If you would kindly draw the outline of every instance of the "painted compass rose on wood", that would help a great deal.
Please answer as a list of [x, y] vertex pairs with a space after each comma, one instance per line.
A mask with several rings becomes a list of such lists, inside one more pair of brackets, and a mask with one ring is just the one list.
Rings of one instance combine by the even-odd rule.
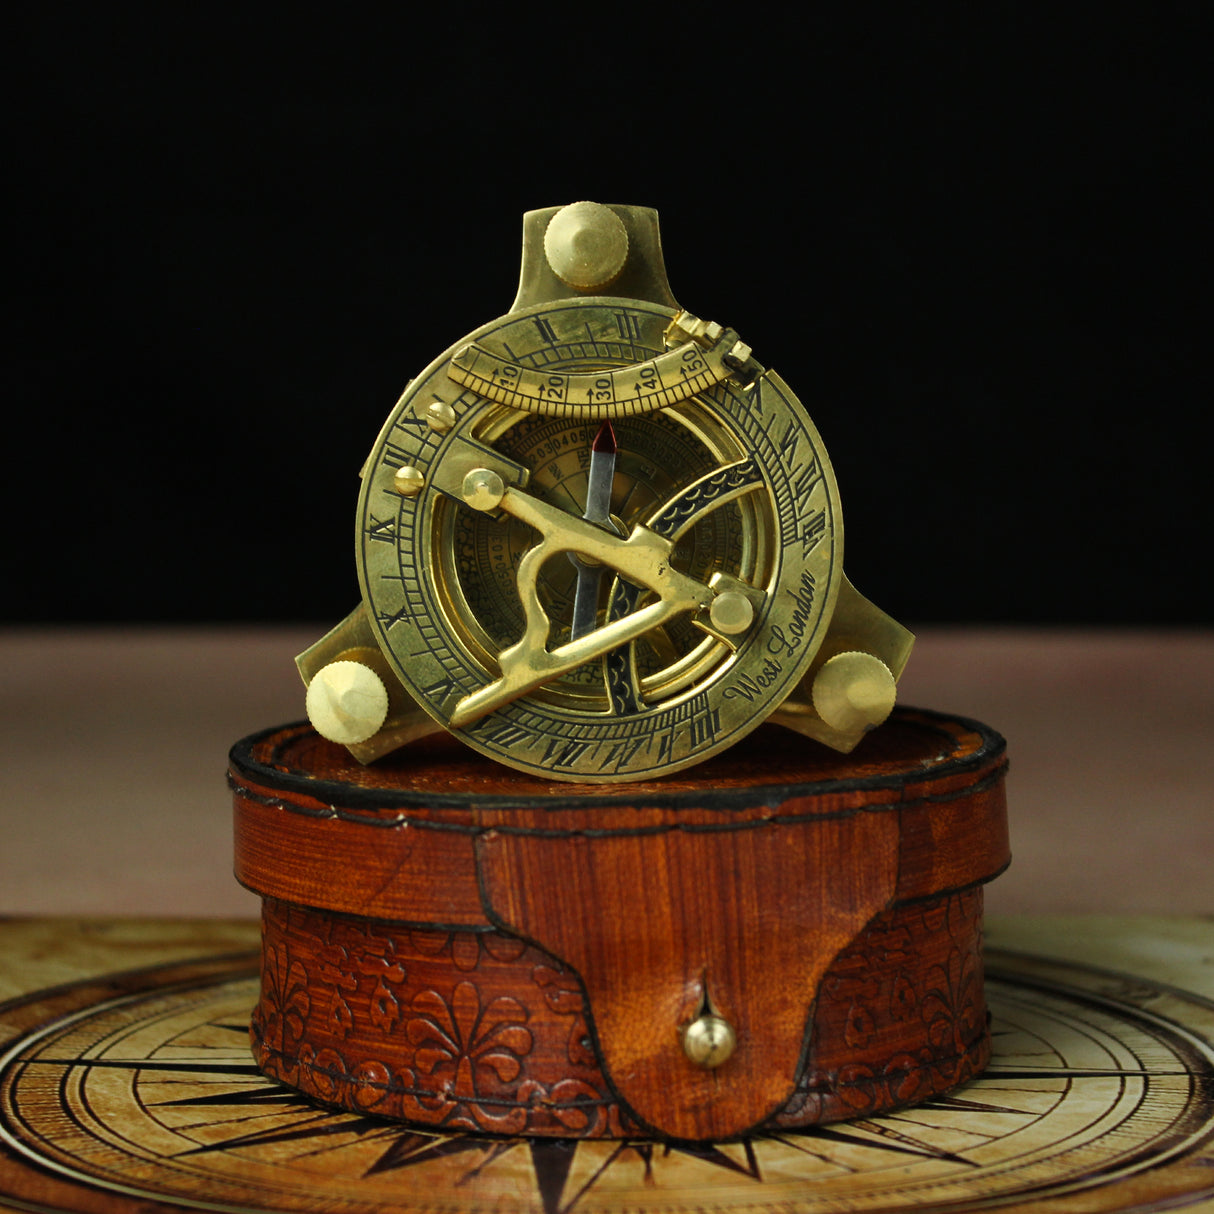
[[0, 1202], [10, 1209], [118, 1214], [175, 1209], [278, 1211], [587, 1214], [610, 1211], [886, 1211], [906, 1209], [1102, 1211], [1206, 1206], [1214, 1195], [1214, 1004], [1200, 995], [1102, 970], [993, 950], [988, 953], [988, 994], [994, 1017], [994, 1057], [986, 1074], [948, 1096], [887, 1116], [720, 1144], [666, 1145], [651, 1142], [536, 1140], [426, 1131], [318, 1106], [262, 1077], [250, 1059], [246, 1025], [257, 993], [254, 952], [198, 958], [41, 989], [0, 1005]]

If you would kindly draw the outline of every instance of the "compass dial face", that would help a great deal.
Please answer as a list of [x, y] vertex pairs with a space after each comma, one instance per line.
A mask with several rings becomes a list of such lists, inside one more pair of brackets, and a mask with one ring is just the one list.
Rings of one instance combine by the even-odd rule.
[[[540, 305], [494, 321], [452, 348], [411, 384], [385, 425], [368, 462], [359, 509], [358, 565], [369, 617], [398, 677], [429, 714], [483, 754], [544, 776], [589, 781], [633, 780], [680, 770], [737, 741], [764, 719], [796, 687], [821, 643], [840, 581], [842, 533], [837, 488], [821, 441], [800, 403], [774, 373], [743, 384], [691, 342], [668, 351], [664, 338], [674, 313], [662, 306], [630, 300], [595, 299]], [[604, 513], [595, 520], [590, 506], [605, 421], [610, 424], [611, 460]], [[496, 477], [499, 491], [482, 501], [469, 491], [467, 477], [483, 472]], [[589, 624], [576, 624], [581, 598], [588, 600]]]
[[370, 1214], [374, 1211], [528, 1214], [606, 1214], [620, 1210], [833, 1212], [915, 1209], [976, 1210], [1082, 1209], [1090, 1212], [1182, 1206], [1214, 1193], [1214, 1006], [1195, 995], [1078, 967], [995, 952], [988, 957], [995, 1054], [985, 1074], [949, 1095], [887, 1116], [720, 1144], [540, 1140], [412, 1130], [405, 1125], [323, 1109], [262, 1077], [250, 1061], [246, 1020], [256, 996], [255, 957], [196, 962], [41, 992], [0, 1008], [0, 1196], [26, 1208], [123, 1214], [173, 1208]]

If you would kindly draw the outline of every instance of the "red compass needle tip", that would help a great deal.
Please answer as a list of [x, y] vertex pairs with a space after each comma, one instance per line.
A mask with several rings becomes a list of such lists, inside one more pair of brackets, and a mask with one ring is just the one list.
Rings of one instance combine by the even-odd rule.
[[604, 420], [591, 445], [592, 452], [607, 454], [614, 454], [617, 450], [616, 438], [610, 420]]

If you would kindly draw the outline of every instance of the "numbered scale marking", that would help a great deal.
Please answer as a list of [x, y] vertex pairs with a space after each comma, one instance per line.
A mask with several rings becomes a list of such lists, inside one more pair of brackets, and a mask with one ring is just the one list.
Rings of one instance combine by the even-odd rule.
[[[532, 412], [582, 421], [624, 417], [668, 407], [688, 399], [730, 376], [733, 369], [724, 361], [730, 344], [721, 341], [705, 352], [694, 341], [623, 368], [578, 373], [557, 371], [551, 365], [540, 370], [497, 355], [474, 343], [466, 346], [453, 357], [449, 378], [491, 401]], [[591, 339], [589, 352], [578, 334], [573, 355], [601, 359], [604, 342]], [[557, 337], [549, 320], [536, 317], [537, 330], [551, 345], [555, 362]], [[636, 314], [614, 313], [619, 327], [631, 331]]]
[[[263, 1078], [251, 1063], [247, 1041], [248, 1011], [256, 999], [255, 955], [200, 961], [40, 992], [0, 1008], [0, 1196], [15, 1208], [121, 1214], [176, 1208], [240, 1211], [414, 1212], [576, 1214], [625, 1210], [837, 1212], [842, 1211], [1079, 1209], [1097, 1211], [1181, 1206], [1214, 1195], [1214, 1004], [1195, 995], [1105, 972], [994, 952], [988, 957], [995, 1054], [986, 1075], [943, 1098], [883, 1117], [713, 1145], [664, 1145], [647, 1142], [500, 1139], [463, 1132], [418, 1132], [396, 1123], [326, 1110]], [[288, 973], [280, 1015], [297, 1014]]]

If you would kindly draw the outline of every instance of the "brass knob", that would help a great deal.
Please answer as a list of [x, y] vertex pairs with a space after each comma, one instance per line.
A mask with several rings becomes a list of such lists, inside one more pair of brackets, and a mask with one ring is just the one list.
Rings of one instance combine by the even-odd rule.
[[462, 483], [462, 495], [465, 502], [473, 508], [482, 511], [488, 511], [496, 509], [505, 494], [506, 487], [502, 477], [491, 469], [477, 468], [467, 473]]
[[420, 493], [424, 485], [424, 476], [419, 469], [411, 465], [404, 465], [396, 470], [393, 477], [393, 489], [402, 496], [411, 497]]
[[438, 433], [445, 433], [452, 429], [456, 420], [456, 416], [452, 407], [442, 400], [436, 399], [425, 409], [424, 417], [430, 429]]
[[322, 667], [307, 685], [306, 710], [310, 721], [319, 734], [329, 740], [344, 745], [353, 745], [369, 738], [379, 730], [387, 716], [389, 704], [387, 691], [383, 682], [373, 670], [358, 661], [339, 660]]
[[599, 203], [581, 201], [564, 207], [551, 218], [545, 231], [544, 248], [549, 266], [561, 281], [579, 291], [590, 292], [606, 286], [620, 274], [627, 258], [629, 243], [626, 227], [613, 210]]
[[737, 1038], [734, 1029], [725, 1019], [711, 1012], [705, 1012], [687, 1025], [683, 1032], [682, 1043], [685, 1054], [691, 1062], [706, 1069], [714, 1069], [727, 1061], [736, 1050]]
[[891, 671], [880, 659], [866, 652], [850, 651], [837, 654], [824, 663], [815, 676], [812, 686], [813, 706], [825, 723], [833, 728], [846, 732], [873, 728], [888, 717], [896, 698], [896, 682]]
[[752, 624], [754, 617], [754, 609], [749, 599], [740, 592], [726, 590], [716, 595], [710, 607], [710, 621], [717, 630], [728, 635], [738, 634], [746, 631]]

